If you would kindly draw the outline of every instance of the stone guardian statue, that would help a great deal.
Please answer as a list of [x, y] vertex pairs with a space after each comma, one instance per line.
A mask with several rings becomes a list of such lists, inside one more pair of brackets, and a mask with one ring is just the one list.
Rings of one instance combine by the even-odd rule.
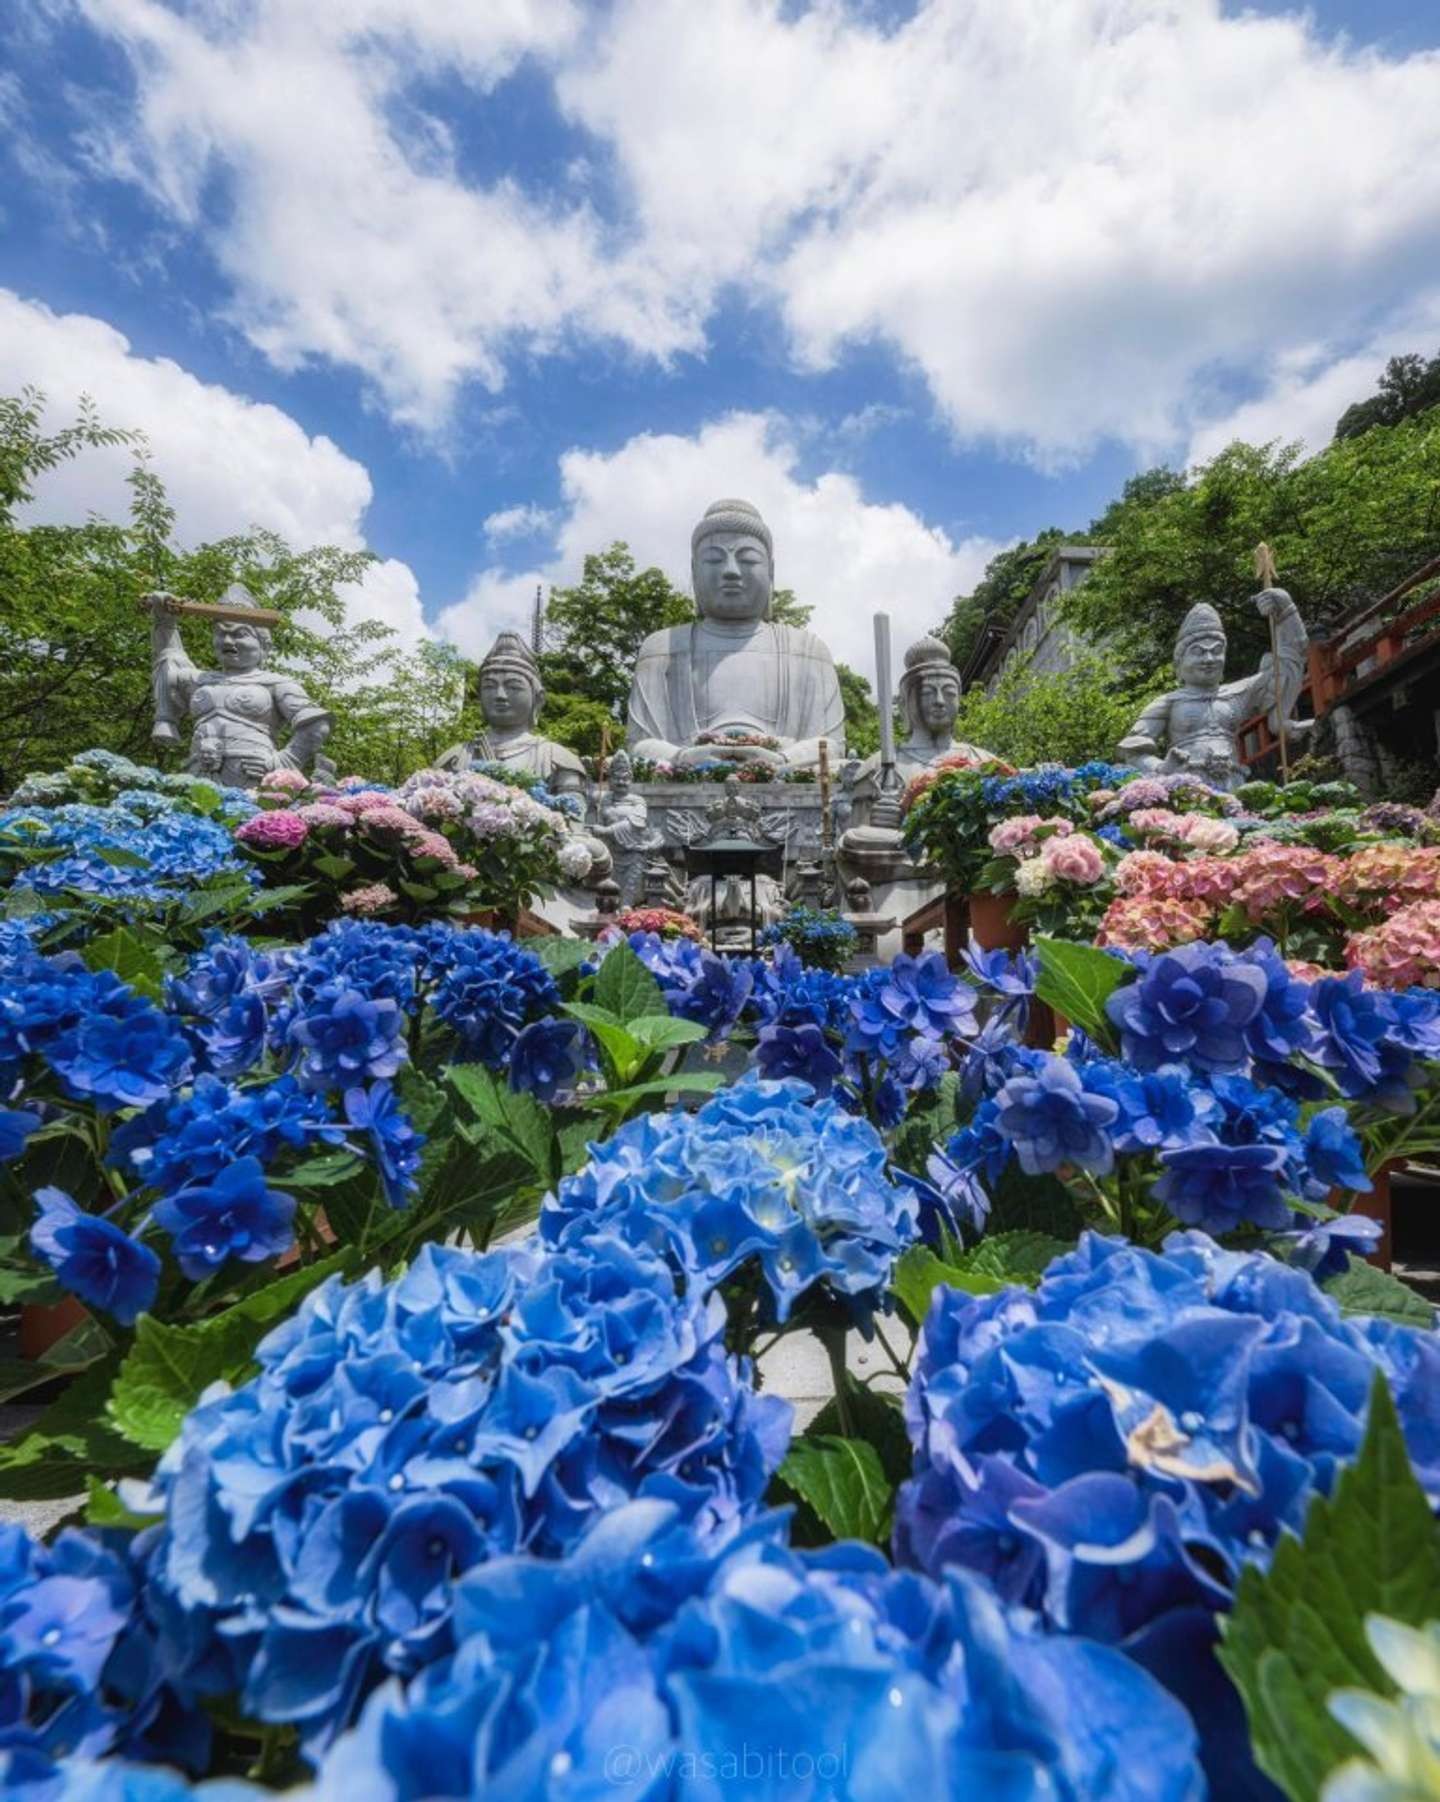
[[[217, 606], [193, 602], [165, 592], [147, 593], [140, 604], [151, 614], [152, 687], [154, 703], [153, 742], [172, 747], [181, 743], [181, 722], [188, 717], [194, 724], [186, 769], [230, 786], [253, 787], [270, 771], [288, 767], [308, 772], [320, 757], [332, 725], [332, 715], [310, 699], [296, 677], [266, 668], [273, 649], [267, 622], [279, 617], [262, 609], [246, 588], [232, 583]], [[187, 615], [213, 618], [213, 642], [219, 669], [201, 670], [190, 658], [180, 635], [179, 620]], [[253, 622], [244, 617], [251, 612], [260, 616]], [[288, 731], [288, 742], [282, 747], [279, 739]]]
[[1288, 717], [1303, 684], [1307, 654], [1307, 633], [1290, 594], [1272, 586], [1253, 597], [1260, 614], [1273, 623], [1279, 663], [1278, 682], [1274, 659], [1267, 652], [1255, 674], [1226, 684], [1223, 679], [1228, 640], [1219, 613], [1207, 603], [1196, 603], [1185, 617], [1176, 640], [1174, 662], [1181, 686], [1150, 703], [1117, 749], [1118, 759], [1148, 772], [1188, 772], [1221, 789], [1235, 789], [1245, 778], [1237, 747], [1237, 728], [1247, 719], [1266, 712], [1274, 731], [1283, 717], [1291, 737], [1308, 729], [1309, 722], [1294, 722]]
[[634, 906], [643, 892], [646, 865], [650, 856], [663, 847], [663, 835], [648, 825], [648, 806], [643, 797], [634, 791], [631, 759], [622, 749], [611, 759], [608, 769], [608, 796], [599, 806], [597, 820], [588, 825], [587, 832], [608, 848], [622, 905]]
[[[753, 504], [727, 498], [711, 505], [692, 533], [692, 577], [698, 620], [653, 633], [641, 647], [631, 687], [627, 739], [633, 757], [687, 767], [711, 760], [761, 763], [773, 769], [814, 767], [821, 739], [830, 740], [832, 760], [838, 761], [843, 743], [844, 707], [830, 650], [812, 632], [769, 620], [774, 584], [772, 535]], [[775, 748], [744, 740], [774, 739]]]
[[463, 772], [485, 762], [506, 765], [542, 779], [554, 794], [584, 791], [585, 771], [579, 755], [538, 733], [534, 727], [546, 699], [538, 663], [521, 635], [510, 630], [500, 634], [478, 668], [478, 700], [487, 727], [475, 740], [447, 749], [437, 761], [439, 767]]

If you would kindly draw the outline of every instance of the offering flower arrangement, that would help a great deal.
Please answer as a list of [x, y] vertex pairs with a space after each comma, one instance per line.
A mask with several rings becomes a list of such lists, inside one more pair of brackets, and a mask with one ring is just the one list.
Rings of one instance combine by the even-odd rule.
[[[1389, 1161], [1440, 1154], [1440, 1019], [1429, 826], [1375, 810], [1306, 798], [1230, 797], [1091, 765], [1086, 771], [943, 771], [908, 807], [956, 870], [1017, 890], [1036, 937], [1017, 955], [972, 946], [957, 973], [936, 952], [846, 974], [835, 919], [796, 909], [757, 959], [716, 955], [669, 910], [634, 909], [601, 944], [503, 935], [438, 917], [478, 874], [519, 885], [574, 846], [563, 809], [484, 773], [423, 772], [396, 792], [269, 779], [240, 852], [224, 821], [191, 811], [238, 867], [191, 869], [206, 834], [131, 839], [148, 863], [107, 862], [95, 847], [181, 817], [107, 793], [26, 802], [51, 840], [12, 861], [0, 935], [0, 1295], [33, 1309], [67, 1303], [71, 1325], [38, 1363], [0, 1366], [7, 1395], [51, 1394], [35, 1425], [0, 1449], [0, 1498], [76, 1498], [72, 1518], [46, 1542], [0, 1527], [0, 1789], [35, 1802], [277, 1794], [415, 1797], [751, 1794], [1011, 1794], [1087, 1802], [1388, 1796], [1386, 1772], [1419, 1770], [1440, 1591], [1435, 1316], [1423, 1297], [1366, 1260], [1380, 1229], [1360, 1212]], [[215, 914], [173, 937], [43, 877], [70, 857], [156, 882], [169, 855], [188, 904], [212, 882], [260, 898], [304, 888], [305, 913]], [[825, 1347], [833, 1397], [803, 1434], [760, 1374], [777, 1338], [805, 1331]], [[1126, 902], [1195, 913], [1196, 935], [1172, 946], [1087, 942]], [[354, 865], [271, 890], [266, 852]], [[1335, 914], [1349, 971], [1310, 958], [1322, 894]], [[358, 860], [385, 842], [421, 897]], [[1063, 1017], [1061, 1039], [1032, 1045], [1041, 1003]], [[293, 845], [270, 823], [323, 806]], [[867, 1377], [846, 1362], [851, 1332], [870, 1340]], [[397, 898], [391, 913], [352, 896], [384, 881]]]
[[701, 941], [704, 935], [698, 923], [687, 913], [663, 907], [636, 907], [621, 910], [615, 915], [614, 926], [621, 934], [654, 934], [663, 939], [684, 938]]

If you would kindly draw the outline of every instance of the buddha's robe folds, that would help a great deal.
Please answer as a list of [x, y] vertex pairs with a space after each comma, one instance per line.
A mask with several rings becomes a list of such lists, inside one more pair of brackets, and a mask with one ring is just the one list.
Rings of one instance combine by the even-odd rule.
[[808, 767], [818, 760], [820, 739], [830, 739], [832, 756], [838, 756], [844, 740], [844, 707], [833, 659], [824, 643], [808, 630], [764, 621], [743, 633], [730, 632], [703, 620], [652, 633], [642, 646], [633, 679], [629, 703], [628, 742], [634, 755], [651, 761], [672, 760], [680, 749], [695, 744], [704, 733], [742, 732], [775, 737], [789, 766]]

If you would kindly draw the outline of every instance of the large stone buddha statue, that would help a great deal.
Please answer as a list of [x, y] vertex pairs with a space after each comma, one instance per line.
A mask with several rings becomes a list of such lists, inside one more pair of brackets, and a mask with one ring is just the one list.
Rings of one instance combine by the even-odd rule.
[[[629, 698], [628, 742], [634, 757], [689, 767], [705, 761], [762, 762], [775, 769], [811, 767], [818, 761], [820, 740], [828, 738], [837, 761], [844, 741], [844, 707], [830, 650], [811, 631], [770, 621], [774, 574], [772, 537], [758, 511], [748, 502], [726, 498], [710, 506], [692, 534], [692, 577], [698, 620], [653, 633], [641, 647]], [[775, 749], [748, 740], [777, 740]]]

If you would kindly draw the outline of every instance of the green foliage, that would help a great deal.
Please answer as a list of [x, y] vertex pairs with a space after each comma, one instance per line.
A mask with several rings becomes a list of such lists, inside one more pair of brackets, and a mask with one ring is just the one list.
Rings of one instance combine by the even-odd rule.
[[864, 758], [878, 751], [880, 736], [879, 715], [869, 680], [843, 662], [837, 662], [836, 667], [845, 713], [846, 747], [852, 754]]
[[1415, 352], [1393, 357], [1388, 361], [1374, 395], [1347, 408], [1336, 425], [1334, 437], [1338, 440], [1357, 437], [1377, 426], [1391, 426], [1440, 405], [1440, 353], [1428, 360]]
[[892, 1289], [916, 1325], [922, 1325], [928, 1312], [933, 1291], [939, 1284], [976, 1295], [992, 1294], [1004, 1286], [1003, 1281], [991, 1274], [966, 1272], [958, 1263], [941, 1259], [927, 1246], [911, 1246], [895, 1264], [892, 1280]]
[[953, 732], [957, 739], [982, 747], [1020, 768], [1051, 761], [1074, 767], [1096, 758], [1110, 758], [1146, 703], [1166, 685], [1162, 674], [1137, 682], [1100, 655], [1084, 653], [1065, 671], [1032, 675], [1027, 658], [1017, 658], [1006, 667], [991, 693], [976, 685], [963, 694]]
[[1176, 629], [1193, 602], [1206, 599], [1218, 608], [1230, 634], [1230, 673], [1254, 669], [1268, 645], [1268, 628], [1249, 600], [1256, 590], [1253, 549], [1263, 539], [1274, 551], [1280, 578], [1312, 625], [1386, 589], [1440, 551], [1440, 509], [1434, 504], [1440, 472], [1440, 408], [1429, 412], [1343, 438], [1307, 460], [1297, 444], [1231, 445], [1176, 484], [1137, 491], [1112, 506], [1095, 525], [1096, 537], [1111, 550], [1061, 603], [1066, 623], [1112, 648], [1122, 669], [1149, 677], [1168, 670]]
[[1426, 1298], [1401, 1280], [1350, 1253], [1347, 1269], [1327, 1281], [1323, 1287], [1346, 1315], [1379, 1316], [1407, 1326], [1428, 1330], [1435, 1326], [1435, 1308]]
[[1076, 942], [1040, 938], [1034, 947], [1039, 963], [1035, 995], [1105, 1048], [1113, 1043], [1113, 1030], [1105, 1011], [1105, 1002], [1130, 971], [1128, 965], [1093, 946]]
[[1378, 1613], [1416, 1628], [1440, 1616], [1440, 1549], [1429, 1501], [1414, 1474], [1389, 1390], [1379, 1372], [1373, 1382], [1366, 1435], [1358, 1460], [1340, 1475], [1333, 1498], [1318, 1497], [1311, 1505], [1302, 1540], [1282, 1534], [1267, 1572], [1251, 1564], [1242, 1573], [1232, 1614], [1222, 1620], [1221, 1662], [1237, 1686], [1245, 1704], [1256, 1762], [1296, 1802], [1314, 1802], [1332, 1767], [1357, 1750], [1353, 1740], [1327, 1712], [1329, 1693], [1351, 1685], [1390, 1695], [1394, 1689], [1370, 1648], [1363, 1631], [1366, 1614]]
[[836, 1539], [857, 1539], [883, 1545], [888, 1538], [893, 1496], [876, 1448], [865, 1440], [807, 1434], [795, 1442], [777, 1474], [779, 1481], [807, 1503]]
[[1072, 1240], [1059, 1239], [1043, 1231], [1024, 1229], [988, 1234], [973, 1247], [963, 1251], [952, 1245], [943, 1258], [926, 1246], [911, 1247], [897, 1263], [891, 1286], [917, 1325], [923, 1324], [935, 1286], [942, 1284], [975, 1295], [991, 1294], [1008, 1285], [1034, 1288], [1052, 1260], [1071, 1248]]
[[1002, 635], [1034, 587], [1057, 543], [1084, 541], [1053, 526], [997, 554], [987, 565], [983, 576], [969, 594], [956, 597], [941, 631], [957, 666], [962, 670], [986, 634]]
[[601, 720], [610, 720], [612, 745], [625, 718], [630, 682], [641, 644], [653, 632], [693, 617], [692, 601], [656, 567], [638, 570], [627, 544], [617, 540], [605, 550], [586, 555], [579, 584], [552, 588], [547, 604], [541, 665], [547, 696], [544, 729], [548, 735], [588, 755], [598, 752]]

